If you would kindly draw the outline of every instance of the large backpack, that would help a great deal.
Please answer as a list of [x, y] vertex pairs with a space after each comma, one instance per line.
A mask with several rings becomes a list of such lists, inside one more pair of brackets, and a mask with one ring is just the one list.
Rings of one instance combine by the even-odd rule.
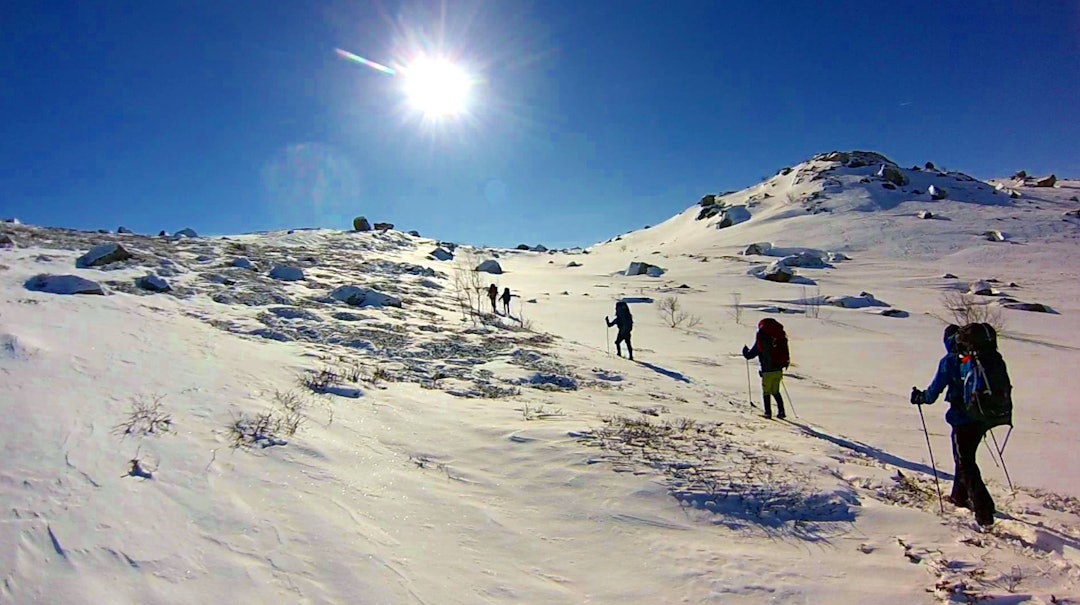
[[964, 412], [971, 418], [991, 428], [1002, 425], [1012, 425], [1013, 405], [1011, 395], [1012, 387], [1005, 362], [997, 350], [996, 331], [987, 323], [974, 323], [963, 326], [958, 332], [956, 342], [961, 359], [961, 377], [964, 387]]
[[762, 339], [762, 344], [768, 347], [768, 352], [769, 358], [775, 367], [785, 368], [790, 365], [790, 355], [787, 338], [782, 324], [773, 318], [765, 318], [760, 321], [758, 327], [760, 332], [766, 337]]
[[621, 327], [629, 328], [633, 326], [633, 319], [628, 304], [624, 301], [617, 301], [615, 307], [615, 313], [618, 324]]

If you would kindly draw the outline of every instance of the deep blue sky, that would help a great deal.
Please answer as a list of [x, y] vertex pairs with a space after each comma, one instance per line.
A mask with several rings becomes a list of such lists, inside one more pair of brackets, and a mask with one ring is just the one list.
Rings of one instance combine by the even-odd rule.
[[[347, 227], [358, 213], [437, 237], [479, 244], [586, 244], [661, 220], [691, 205], [703, 194], [747, 186], [783, 167], [830, 149], [875, 149], [906, 165], [928, 161], [988, 179], [1022, 169], [1080, 178], [1080, 4], [1074, 0], [1027, 2], [724, 2], [709, 0], [526, 0], [437, 2], [146, 0], [0, 1], [0, 214], [35, 224], [81, 228], [181, 229], [218, 234], [303, 226]], [[481, 79], [468, 116], [432, 127], [405, 109], [398, 79], [335, 57], [335, 46], [387, 64], [406, 62], [418, 39], [455, 56]]]

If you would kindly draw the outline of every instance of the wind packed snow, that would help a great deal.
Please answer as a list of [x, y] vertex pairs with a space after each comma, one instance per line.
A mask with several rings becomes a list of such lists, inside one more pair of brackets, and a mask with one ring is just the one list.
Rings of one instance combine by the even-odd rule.
[[[451, 244], [397, 233], [307, 230], [214, 238], [121, 236], [1, 223], [0, 276], [0, 603], [831, 603], [1074, 603], [1080, 601], [1080, 479], [1073, 369], [1080, 366], [1079, 231], [1069, 218], [1080, 183], [1061, 179], [1045, 188], [1005, 179], [1006, 189], [957, 173], [904, 169], [875, 152], [832, 152], [784, 169], [757, 186], [708, 199], [713, 206], [745, 209], [744, 219], [717, 230], [724, 213], [704, 213], [699, 202], [665, 222], [583, 250], [539, 254], [480, 249], [450, 259]], [[970, 512], [940, 505], [918, 410], [907, 402], [911, 386], [927, 387], [940, 358], [948, 301], [959, 299], [1004, 321], [1000, 344], [1015, 387], [1015, 425], [1004, 456], [1015, 490], [985, 447], [978, 460], [1000, 512], [992, 529], [977, 530]], [[738, 354], [764, 316], [786, 325], [793, 362], [785, 377], [788, 421], [762, 419], [757, 371]], [[942, 402], [923, 408], [942, 490], [952, 487], [949, 433]], [[633, 311], [635, 362], [613, 356], [607, 325], [618, 299]], [[76, 267], [77, 258], [121, 241], [132, 257], [121, 263]], [[483, 291], [491, 282], [514, 293], [510, 315], [493, 314]], [[630, 261], [664, 269], [652, 278], [628, 277]], [[683, 318], [660, 313], [673, 297]], [[760, 279], [770, 271], [786, 273], [786, 283]], [[982, 236], [990, 230], [1008, 234], [1004, 243]]]

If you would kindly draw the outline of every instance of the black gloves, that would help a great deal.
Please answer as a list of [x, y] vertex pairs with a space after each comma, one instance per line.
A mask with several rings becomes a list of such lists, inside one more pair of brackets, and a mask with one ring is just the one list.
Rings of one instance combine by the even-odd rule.
[[913, 386], [911, 393], [910, 399], [910, 403], [914, 405], [920, 405], [924, 404], [923, 392]]
[[744, 345], [742, 349], [742, 354], [745, 358], [749, 358], [749, 348]]

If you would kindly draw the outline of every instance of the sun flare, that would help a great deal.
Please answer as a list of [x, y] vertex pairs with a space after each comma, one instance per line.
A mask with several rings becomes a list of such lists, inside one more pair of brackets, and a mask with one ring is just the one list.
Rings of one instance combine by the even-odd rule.
[[405, 93], [411, 105], [428, 117], [450, 117], [462, 113], [466, 107], [472, 82], [463, 70], [443, 59], [420, 58], [403, 70]]

